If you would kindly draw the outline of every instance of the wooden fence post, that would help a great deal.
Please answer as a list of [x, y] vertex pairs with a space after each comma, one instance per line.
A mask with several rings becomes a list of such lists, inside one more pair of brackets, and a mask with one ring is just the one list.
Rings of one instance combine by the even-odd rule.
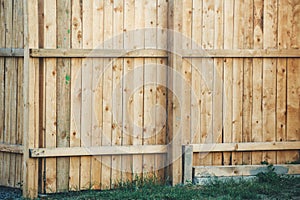
[[192, 181], [192, 175], [193, 157], [193, 146], [191, 145], [184, 145], [182, 146], [183, 158], [183, 163], [182, 161], [183, 167], [183, 173], [182, 180], [183, 184], [191, 183]]

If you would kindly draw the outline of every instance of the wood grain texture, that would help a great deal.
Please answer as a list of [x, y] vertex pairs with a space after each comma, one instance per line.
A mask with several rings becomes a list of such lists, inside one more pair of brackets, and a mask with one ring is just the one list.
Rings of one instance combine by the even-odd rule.
[[[5, 129], [4, 130], [4, 143], [9, 144], [14, 143], [16, 128], [16, 123], [15, 125], [16, 117], [15, 109], [16, 107], [16, 83], [17, 69], [15, 63], [15, 58], [7, 58], [5, 61], [5, 78], [4, 82], [6, 90], [4, 100], [5, 107], [4, 122]], [[4, 12], [5, 22], [5, 47], [9, 47], [14, 45], [13, 36], [13, 1], [6, 1], [2, 6], [4, 5], [5, 13]], [[15, 155], [11, 154], [5, 153], [3, 158], [4, 162], [3, 168], [4, 180], [5, 185], [13, 187], [14, 183], [15, 163]]]
[[[276, 75], [277, 59], [264, 59], [263, 62], [263, 84], [262, 82], [263, 92], [262, 106], [263, 112], [263, 141], [276, 141], [275, 135], [276, 121], [275, 122], [276, 94], [276, 90], [273, 85], [276, 85]], [[278, 27], [277, 20], [277, 1], [270, 0], [264, 2], [264, 21], [263, 44], [263, 48], [277, 48], [277, 25]], [[269, 163], [276, 163], [276, 152], [268, 152], [263, 154], [263, 160]]]
[[[201, 106], [201, 76], [200, 69], [202, 61], [200, 58], [191, 59], [192, 68], [191, 79], [192, 79], [191, 86], [192, 91], [191, 108], [191, 143], [200, 143], [201, 136], [200, 132], [201, 120], [201, 112], [200, 114]], [[201, 48], [202, 42], [202, 32], [200, 31], [202, 27], [202, 1], [193, 1], [192, 25], [192, 49], [196, 49]], [[193, 161], [194, 165], [199, 165], [201, 157], [199, 153], [195, 153], [193, 156]]]
[[[144, 90], [143, 86], [144, 80], [144, 58], [138, 58], [134, 60], [134, 70], [133, 74], [134, 80], [134, 85], [133, 100], [131, 106], [133, 106], [133, 113], [131, 114], [133, 117], [133, 122], [134, 126], [133, 129], [133, 145], [143, 145], [143, 128], [144, 120], [143, 116], [144, 116], [143, 112], [144, 104], [143, 100]], [[145, 33], [143, 28], [145, 27], [145, 0], [135, 1], [135, 13], [134, 17], [135, 21], [134, 42], [134, 49], [140, 49], [144, 48], [145, 44]], [[133, 162], [132, 166], [133, 176], [134, 179], [143, 177], [143, 155], [133, 155]]]
[[[202, 77], [201, 88], [201, 92], [202, 96], [201, 105], [201, 143], [213, 143], [213, 83], [213, 79], [214, 63], [213, 59], [202, 59], [201, 72]], [[202, 46], [204, 50], [209, 49], [214, 49], [214, 25], [215, 21], [214, 12], [215, 2], [206, 0], [203, 0], [203, 13], [206, 13], [203, 15], [202, 42]], [[212, 165], [213, 159], [212, 154], [208, 153], [202, 155], [201, 164], [204, 165]]]
[[[223, 74], [223, 67], [224, 63], [222, 58], [214, 59], [213, 77], [214, 81], [213, 86], [213, 124], [213, 143], [222, 143], [223, 138], [222, 134], [223, 120], [223, 79], [224, 81]], [[216, 1], [214, 11], [215, 20], [214, 18], [215, 23], [214, 32], [214, 49], [223, 49], [224, 39], [224, 23], [223, 19], [224, 11], [224, 1]], [[222, 165], [222, 153], [215, 153], [211, 156], [213, 156], [213, 165]]]
[[[82, 95], [81, 87], [82, 59], [74, 58], [71, 61], [71, 93], [70, 118], [70, 147], [80, 147], [81, 129], [81, 125], [80, 121], [81, 113], [81, 107]], [[82, 5], [80, 4], [80, 0], [73, 0], [71, 8], [72, 17], [71, 19], [72, 27], [71, 31], [72, 35], [71, 40], [71, 47], [79, 49], [82, 48], [82, 18], [81, 13]], [[78, 190], [80, 187], [80, 157], [71, 157], [70, 159], [69, 178], [70, 176], [69, 183], [69, 190]]]
[[[144, 120], [143, 127], [143, 144], [147, 145], [148, 144], [155, 144], [156, 140], [156, 112], [155, 108], [156, 100], [157, 73], [156, 58], [150, 59], [152, 58], [145, 58], [144, 61], [144, 103], [143, 101], [144, 107], [144, 111], [143, 116]], [[157, 21], [156, 12], [157, 2], [146, 0], [145, 3], [145, 20], [144, 24], [145, 28], [144, 42], [145, 48], [157, 48], [157, 33], [156, 29]], [[154, 176], [155, 170], [155, 155], [143, 155], [143, 178], [150, 178]]]
[[[300, 72], [300, 67], [299, 63], [300, 63], [299, 59], [295, 60], [296, 59], [288, 59], [287, 66], [288, 70], [287, 73], [287, 141], [299, 141], [299, 138], [300, 126], [298, 122], [299, 121], [300, 113], [299, 93], [300, 83], [299, 78], [297, 78], [297, 76]], [[299, 152], [295, 151], [293, 152], [289, 152], [287, 156], [289, 157], [287, 162], [290, 162], [295, 160], [299, 160]]]
[[68, 147], [46, 148], [40, 148], [30, 149], [31, 155], [31, 157], [52, 157], [75, 156], [79, 156], [102, 155], [123, 155], [138, 154], [136, 155], [145, 154], [154, 154], [156, 153], [161, 154], [166, 153], [167, 149], [167, 145], [138, 145], [134, 146], [130, 145], [122, 146], [113, 146], [105, 145], [107, 146], [83, 147]]
[[[35, 197], [38, 191], [47, 193], [83, 189], [113, 189], [118, 181], [134, 180], [137, 176], [144, 178], [154, 175], [160, 178], [169, 177], [173, 185], [182, 182], [182, 144], [194, 144], [193, 165], [256, 165], [264, 162], [281, 164], [299, 160], [299, 86], [299, 33], [300, 5], [298, 0], [215, 0], [175, 0], [171, 1], [161, 0], [120, 0], [110, 1], [94, 0], [90, 1], [72, 0], [55, 1], [47, 0], [30, 0], [16, 1], [0, 0], [0, 119], [4, 118], [0, 124], [0, 184], [18, 188], [23, 180], [23, 192], [26, 197]], [[34, 158], [30, 157], [28, 149], [34, 149]], [[96, 151], [87, 153], [86, 147]], [[39, 148], [46, 148], [43, 154]], [[166, 64], [171, 70], [166, 72]], [[176, 32], [167, 32], [167, 28]]]
[[[104, 67], [103, 66], [103, 59], [99, 58], [95, 58], [93, 61], [93, 68], [92, 72], [93, 76], [92, 81], [92, 104], [93, 108], [92, 117], [92, 146], [101, 146], [101, 137], [103, 133], [103, 105], [102, 107], [103, 99], [103, 79], [102, 75]], [[104, 3], [103, 1], [97, 1], [99, 0], [93, 2], [93, 49], [95, 50], [103, 48], [104, 28], [103, 30], [104, 16], [104, 11], [103, 7]], [[96, 190], [101, 188], [101, 156], [93, 156], [91, 162], [91, 185], [92, 189], [96, 189]]]
[[[223, 101], [224, 109], [223, 111], [224, 115], [223, 114], [224, 118], [223, 124], [224, 122], [223, 133], [223, 142], [232, 142], [232, 132], [233, 106], [232, 102], [233, 92], [233, 59], [229, 58], [225, 58], [224, 61], [224, 103]], [[231, 0], [225, 3], [224, 1], [224, 49], [232, 49], [233, 45], [233, 39], [230, 34], [234, 29], [234, 2], [235, 1]], [[223, 159], [224, 165], [228, 165], [232, 163], [231, 158], [231, 153], [223, 153]]]
[[[57, 59], [57, 147], [70, 147], [70, 89], [71, 91], [70, 82], [71, 62], [68, 58], [66, 59]], [[70, 23], [71, 25], [71, 0], [64, 0], [58, 2], [56, 10], [58, 20], [57, 23], [57, 48], [70, 48], [71, 46]], [[57, 192], [64, 192], [68, 191], [69, 187], [69, 170], [70, 158], [57, 158], [57, 168], [59, 169], [57, 172]]]
[[[45, 99], [45, 147], [56, 147], [57, 122], [56, 117], [56, 80], [57, 76], [56, 59], [54, 58], [48, 58], [44, 60], [45, 82], [45, 94], [48, 98]], [[56, 2], [54, 3], [51, 1], [45, 1], [44, 4], [44, 48], [50, 48], [55, 49], [56, 47]], [[56, 192], [56, 184], [57, 180], [56, 171], [56, 158], [46, 159], [45, 174], [46, 172], [46, 182], [45, 189], [47, 193], [51, 193]]]
[[[105, 59], [104, 61], [103, 82], [103, 97], [103, 128], [102, 145], [112, 145], [112, 127], [113, 123], [112, 118], [112, 80], [113, 76], [112, 67], [112, 59]], [[112, 40], [113, 34], [113, 2], [105, 1], [104, 6], [104, 48], [112, 48], [113, 44]], [[101, 183], [101, 189], [109, 189], [111, 186], [111, 156], [102, 156]]]
[[[132, 79], [134, 66], [133, 58], [125, 58], [123, 63], [124, 67], [123, 72], [123, 115], [123, 145], [132, 145], [133, 135], [132, 136], [134, 124], [132, 120], [133, 118], [133, 110], [132, 103], [133, 97], [132, 95], [134, 91], [134, 80]], [[133, 49], [133, 45], [134, 39], [133, 31], [135, 22], [134, 19], [134, 8], [135, 10], [134, 0], [130, 0], [132, 1], [127, 1], [124, 5], [124, 48], [125, 50], [129, 49]], [[122, 181], [133, 181], [132, 157], [131, 155], [123, 155], [122, 158]]]
[[[16, 58], [17, 74], [17, 120], [17, 124], [16, 137], [15, 144], [20, 145], [22, 145], [23, 141], [23, 107], [24, 103], [23, 92], [22, 88], [23, 86], [24, 58]], [[14, 23], [15, 23], [14, 30], [15, 45], [13, 46], [16, 48], [24, 48], [24, 23], [23, 18], [24, 12], [23, 1], [16, 1], [14, 7], [14, 13], [13, 15], [15, 16]], [[14, 187], [18, 187], [17, 188], [21, 187], [22, 177], [22, 155], [16, 155], [16, 161], [15, 166], [16, 164], [15, 177], [15, 183]]]
[[182, 38], [175, 34], [182, 31], [182, 11], [182, 1], [174, 1], [169, 4], [169, 18], [168, 22], [170, 27], [174, 32], [169, 39], [170, 49], [171, 53], [170, 54], [169, 63], [173, 71], [169, 75], [170, 93], [169, 91], [170, 109], [168, 114], [171, 117], [169, 123], [168, 121], [170, 133], [168, 139], [171, 147], [170, 148], [169, 156], [170, 172], [172, 178], [171, 183], [175, 185], [182, 182], [182, 168], [181, 149], [180, 147], [182, 143], [181, 130], [180, 124], [182, 119], [181, 112], [181, 105], [180, 98], [176, 95], [181, 94], [182, 88], [182, 81], [177, 73], [181, 72], [182, 58], [173, 53], [182, 48]]
[[[263, 76], [262, 69], [263, 63], [262, 59], [253, 59], [253, 66], [252, 73], [253, 77], [252, 84], [252, 107], [253, 111], [252, 118], [252, 126], [251, 124], [252, 130], [251, 141], [255, 142], [259, 142], [263, 141], [262, 128], [262, 80]], [[263, 0], [256, 0], [252, 3], [254, 3], [254, 14], [253, 41], [254, 39], [253, 46], [254, 49], [263, 49]], [[253, 152], [251, 158], [252, 164], [260, 164], [262, 160], [262, 152]]]
[[[81, 104], [82, 108], [81, 113], [81, 146], [86, 147], [91, 146], [92, 142], [92, 115], [93, 111], [92, 106], [92, 91], [93, 69], [93, 60], [90, 58], [86, 58], [82, 60], [82, 72], [81, 77], [82, 95]], [[82, 48], [93, 48], [93, 14], [92, 10], [93, 6], [93, 1], [83, 1], [82, 8]], [[80, 174], [80, 189], [88, 189], [92, 187], [91, 182], [91, 156], [85, 156], [81, 157]]]
[[[242, 136], [242, 141], [245, 142], [250, 142], [251, 140], [252, 128], [252, 121], [251, 123], [253, 109], [252, 111], [252, 109], [253, 83], [252, 84], [253, 78], [252, 80], [253, 72], [253, 59], [247, 58], [243, 61], [244, 68], [243, 79], [244, 84], [243, 85], [243, 120], [242, 125], [243, 129]], [[248, 49], [253, 47], [253, 13], [254, 5], [252, 1], [245, 1], [244, 4], [245, 8], [247, 8], [244, 13], [245, 23], [244, 46], [242, 47]], [[245, 152], [247, 153], [243, 153], [243, 164], [251, 164], [251, 152]]]
[[[232, 142], [242, 142], [242, 110], [243, 88], [243, 58], [238, 58], [233, 60], [233, 91], [232, 104], [233, 108], [232, 131]], [[243, 8], [242, 10], [244, 1], [235, 1], [234, 10], [234, 18], [233, 41], [233, 49], [243, 49], [243, 39], [244, 27], [243, 25], [244, 21]], [[232, 153], [232, 165], [242, 164], [242, 153]]]
[[[38, 83], [38, 74], [36, 69], [36, 65], [38, 65], [38, 60], [29, 58], [29, 48], [38, 48], [38, 2], [35, 0], [29, 0], [24, 2], [24, 45], [25, 49], [24, 54], [24, 78], [23, 87], [24, 103], [23, 128], [23, 143], [25, 149], [33, 148], [38, 146], [38, 138], [37, 140], [39, 134], [37, 124], [38, 126], [37, 120], [39, 117], [39, 101], [37, 97], [39, 96]], [[29, 158], [29, 152], [24, 150], [23, 161], [23, 190], [22, 192], [24, 197], [33, 198], [37, 197], [38, 189], [38, 163], [36, 159]]]
[[[269, 170], [267, 166], [257, 165], [242, 165], [240, 166], [213, 166], [195, 167], [194, 169], [196, 178], [213, 177], [213, 176], [222, 177], [246, 176], [255, 176], [259, 173], [265, 173]], [[280, 175], [295, 174], [299, 174], [300, 170], [300, 166], [298, 165], [274, 165], [274, 172]]]
[[[123, 122], [122, 109], [122, 98], [123, 84], [122, 80], [123, 70], [123, 58], [117, 58], [113, 60], [112, 83], [112, 111], [113, 109], [112, 116], [112, 145], [116, 146], [120, 146], [122, 143]], [[115, 0], [113, 5], [114, 9], [113, 14], [113, 44], [112, 49], [123, 49], [123, 41], [124, 41], [122, 33], [123, 33], [124, 20], [123, 19], [123, 12], [124, 8], [123, 1], [119, 0]], [[121, 179], [121, 156], [112, 156], [112, 162], [111, 166], [112, 170], [111, 179], [111, 188], [115, 188], [118, 183]]]
[[232, 151], [239, 152], [248, 151], [252, 151], [271, 150], [269, 151], [276, 150], [286, 150], [297, 149], [299, 146], [299, 142], [242, 142], [240, 143], [230, 143], [210, 144], [191, 144], [193, 147], [193, 151], [196, 152], [222, 152], [220, 151], [228, 152]]
[[[156, 138], [155, 144], [162, 145], [166, 144], [167, 140], [167, 108], [167, 69], [168, 63], [167, 59], [159, 58], [155, 60], [157, 64], [156, 78], [156, 82], [157, 86], [156, 89], [155, 122]], [[167, 50], [168, 46], [167, 45], [167, 33], [166, 29], [167, 29], [168, 23], [166, 15], [168, 7], [168, 2], [165, 0], [158, 0], [156, 8], [157, 17], [157, 44], [156, 48], [158, 49]], [[155, 155], [155, 176], [160, 178], [158, 179], [164, 181], [166, 177], [167, 167], [167, 155]]]
[[[299, 80], [295, 77], [299, 72], [299, 59], [288, 59], [287, 62], [287, 141], [294, 140], [299, 140], [299, 123], [294, 123], [299, 120]], [[286, 9], [287, 16], [285, 26], [288, 28], [282, 32], [288, 36], [284, 38], [288, 41], [284, 44], [289, 48], [295, 49], [299, 48], [300, 43], [300, 39], [299, 34], [296, 33], [300, 31], [300, 26], [298, 22], [300, 17], [300, 11], [299, 13], [300, 5], [299, 1], [290, 1], [284, 5]], [[295, 160], [299, 160], [300, 154], [296, 151], [292, 152], [288, 152], [285, 156], [288, 161]]]

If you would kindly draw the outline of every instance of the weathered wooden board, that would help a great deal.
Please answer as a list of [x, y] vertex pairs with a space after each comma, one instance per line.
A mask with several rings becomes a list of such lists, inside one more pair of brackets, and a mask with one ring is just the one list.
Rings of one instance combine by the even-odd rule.
[[[38, 48], [38, 4], [36, 0], [29, 0], [24, 2], [24, 17], [23, 15], [24, 23], [24, 71], [23, 78], [24, 76], [23, 85], [24, 104], [23, 117], [23, 141], [24, 149], [38, 147], [39, 127], [38, 118], [39, 120], [39, 83], [39, 74], [36, 66], [40, 65], [38, 59], [29, 59], [29, 48]], [[36, 198], [38, 191], [38, 160], [29, 158], [29, 151], [24, 151], [22, 167], [23, 167], [23, 178], [22, 182], [23, 196], [30, 198]]]
[[[5, 111], [4, 103], [5, 93], [5, 83], [4, 85], [5, 79], [5, 65], [4, 67], [5, 58], [1, 57], [0, 58], [0, 118], [3, 119], [4, 119]], [[0, 5], [0, 46], [1, 48], [5, 48], [5, 28], [4, 7]], [[0, 142], [3, 143], [4, 141], [4, 130], [5, 126], [4, 124], [4, 120], [1, 120], [0, 125]], [[0, 184], [3, 185], [4, 185], [4, 181], [3, 174], [4, 176], [3, 164], [5, 163], [1, 162], [0, 163]], [[3, 160], [4, 158], [4, 153], [2, 152], [0, 152], [0, 159]], [[3, 0], [1, 0], [0, 2], [3, 6]]]
[[[71, 86], [70, 82], [71, 70], [71, 62], [69, 58], [64, 59], [60, 58], [61, 59], [57, 59], [57, 140], [57, 147], [70, 147], [70, 99]], [[57, 48], [71, 48], [71, 34], [70, 30], [71, 16], [71, 0], [64, 0], [62, 1], [58, 1], [56, 10], [58, 19], [57, 24], [57, 28], [56, 32], [57, 36]], [[64, 192], [68, 191], [69, 187], [69, 172], [70, 158], [57, 158], [57, 168], [60, 170], [57, 170], [57, 192]]]
[[[92, 105], [94, 108], [92, 114], [92, 136], [91, 134], [92, 140], [92, 146], [101, 146], [101, 139], [103, 127], [103, 120], [102, 116], [103, 110], [102, 104], [103, 96], [103, 79], [102, 75], [103, 69], [103, 59], [93, 58], [92, 85]], [[103, 43], [104, 31], [103, 29], [104, 11], [103, 7], [104, 3], [103, 1], [94, 1], [93, 6], [93, 50], [103, 49]], [[93, 156], [91, 162], [91, 189], [101, 189], [101, 156]]]
[[51, 148], [40, 148], [30, 149], [31, 157], [55, 157], [76, 156], [80, 156], [101, 155], [117, 155], [138, 154], [136, 155], [143, 154], [156, 154], [154, 153], [161, 154], [166, 153], [167, 146], [165, 145], [138, 145], [134, 146], [130, 145], [124, 146], [112, 146], [78, 147], [71, 147], [67, 148], [63, 147]]
[[[24, 65], [24, 59], [22, 58], [16, 58], [17, 76], [17, 95], [16, 99], [17, 103], [16, 108], [17, 112], [16, 114], [17, 128], [16, 133], [15, 144], [20, 145], [22, 145], [23, 141], [23, 107], [24, 103], [23, 92], [23, 85], [24, 77], [23, 79]], [[15, 43], [14, 47], [17, 48], [23, 48], [24, 46], [24, 25], [23, 16], [24, 12], [23, 1], [15, 1], [14, 4], [14, 14], [13, 12], [14, 20], [14, 33], [13, 37], [15, 38]], [[23, 169], [22, 164], [22, 156], [24, 155], [16, 155], [16, 161], [15, 166], [16, 168], [14, 176], [15, 179], [15, 183], [14, 187], [21, 187], [22, 179], [22, 173]]]
[[[81, 108], [82, 106], [81, 115], [81, 147], [87, 147], [91, 146], [92, 142], [92, 115], [93, 111], [92, 106], [92, 91], [93, 69], [93, 60], [90, 58], [84, 58], [82, 61], [82, 65], [81, 84], [82, 88]], [[82, 4], [82, 48], [93, 48], [93, 12], [92, 14], [93, 6], [93, 1], [83, 1]], [[87, 189], [91, 188], [91, 156], [82, 156], [81, 159], [80, 172], [81, 170], [80, 177], [80, 189]]]
[[[74, 57], [71, 61], [71, 89], [70, 120], [70, 147], [80, 147], [81, 127], [80, 119], [81, 115], [81, 105], [80, 107], [82, 97], [81, 92], [81, 75], [82, 71], [81, 70], [82, 60]], [[80, 0], [75, 0], [77, 1], [72, 1], [71, 10], [72, 16], [71, 20], [72, 24], [71, 34], [72, 33], [71, 43], [71, 47], [79, 49], [82, 48], [82, 18], [81, 13], [82, 5], [80, 4]], [[80, 187], [80, 157], [70, 157], [69, 180], [69, 190], [78, 190]]]
[[[123, 64], [123, 103], [123, 138], [122, 145], [132, 145], [134, 124], [132, 122], [133, 116], [132, 114], [134, 109], [132, 105], [133, 96], [132, 95], [134, 91], [134, 81], [132, 78], [134, 66], [133, 59], [131, 58], [125, 58]], [[134, 44], [134, 38], [132, 32], [134, 28], [134, 8], [135, 10], [134, 0], [125, 2], [124, 7], [124, 49], [133, 49]], [[122, 181], [126, 182], [127, 181], [133, 181], [132, 172], [133, 172], [132, 165], [133, 161], [131, 155], [123, 155], [122, 158]]]
[[[170, 0], [140, 0], [91, 1], [71, 0], [56, 1], [30, 0], [18, 1], [0, 0], [0, 118], [4, 120], [0, 124], [0, 184], [17, 188], [23, 180], [25, 196], [36, 196], [36, 191], [48, 193], [82, 189], [109, 189], [114, 187], [119, 180], [125, 181], [154, 175], [159, 178], [169, 176], [173, 185], [182, 182], [182, 144], [195, 144], [196, 151], [193, 155], [193, 165], [223, 165], [258, 164], [263, 161], [280, 164], [299, 160], [299, 91], [299, 31], [299, 2], [295, 0], [255, 0], [251, 1], [239, 0]], [[35, 156], [41, 159], [30, 158], [28, 149], [45, 148], [45, 152]], [[168, 146], [168, 155], [161, 149], [145, 151], [149, 145]], [[95, 154], [85, 152], [84, 147], [102, 150]], [[59, 148], [51, 155], [48, 148]], [[115, 150], [112, 155], [108, 151]], [[168, 171], [164, 166], [170, 166]]]
[[[45, 101], [43, 110], [45, 115], [45, 147], [56, 147], [57, 131], [56, 99], [57, 95], [56, 90], [57, 77], [56, 58], [48, 58], [44, 60], [45, 89], [44, 87], [45, 97], [44, 101]], [[45, 1], [44, 4], [44, 40], [44, 47], [46, 48], [55, 49], [56, 47], [56, 11], [56, 2], [49, 1]], [[46, 159], [45, 172], [46, 182], [45, 189], [47, 193], [52, 193], [57, 191], [56, 185], [57, 187], [56, 164], [56, 158], [50, 158]]]
[[[224, 120], [223, 123], [223, 142], [232, 142], [232, 125], [233, 113], [232, 115], [233, 109], [232, 99], [233, 97], [233, 59], [229, 58], [225, 58], [224, 61], [224, 84], [223, 111]], [[230, 37], [230, 33], [232, 33], [234, 29], [234, 0], [229, 0], [231, 1], [227, 1], [224, 5], [224, 49], [232, 49], [233, 47], [233, 37]], [[231, 153], [223, 153], [223, 161], [225, 165], [228, 165], [232, 163], [231, 158]]]
[[[263, 86], [262, 93], [263, 97], [262, 101], [263, 119], [262, 129], [263, 135], [263, 141], [268, 141], [268, 142], [276, 140], [275, 136], [276, 132], [275, 130], [276, 126], [276, 112], [275, 114], [276, 108], [276, 88], [273, 86], [276, 85], [276, 77], [277, 59], [263, 59], [263, 79], [262, 88]], [[277, 1], [270, 0], [265, 2], [264, 3], [264, 12], [263, 10], [264, 19], [263, 46], [265, 49], [270, 48], [277, 48], [277, 25], [278, 27], [277, 20]], [[270, 163], [276, 163], [276, 152], [264, 152], [263, 155], [263, 161]]]
[[[213, 114], [212, 112], [213, 117], [212, 121], [213, 127], [213, 134], [212, 139], [213, 143], [222, 143], [223, 137], [222, 133], [223, 121], [223, 79], [224, 81], [223, 74], [223, 62], [224, 64], [222, 57], [214, 59], [213, 77], [214, 81], [213, 86]], [[224, 1], [220, 0], [215, 2], [214, 13], [214, 18], [215, 16], [214, 23], [215, 21], [214, 28], [214, 49], [223, 49], [224, 39], [224, 27], [223, 23], [224, 7]], [[215, 153], [211, 156], [213, 156], [213, 165], [222, 165], [222, 153]]]
[[[104, 67], [103, 72], [103, 95], [103, 104], [102, 102], [103, 108], [103, 126], [102, 145], [112, 145], [112, 128], [113, 124], [112, 117], [113, 112], [112, 103], [112, 87], [113, 85], [112, 80], [113, 76], [112, 67], [113, 67], [112, 63], [112, 59], [105, 59], [103, 67]], [[113, 48], [113, 43], [112, 39], [113, 35], [113, 2], [105, 1], [104, 6], [104, 48]], [[101, 182], [101, 189], [109, 189], [111, 185], [111, 156], [102, 156]]]
[[[243, 58], [238, 58], [233, 60], [233, 92], [232, 103], [233, 107], [232, 132], [232, 142], [242, 142], [242, 109], [243, 101], [242, 103], [243, 97]], [[243, 49], [243, 39], [244, 27], [243, 25], [244, 21], [243, 14], [244, 16], [243, 6], [242, 1], [235, 1], [234, 12], [234, 24], [233, 35], [230, 37], [233, 37], [233, 49]], [[235, 165], [242, 164], [242, 153], [232, 153], [232, 164]]]
[[[156, 76], [156, 85], [157, 83], [156, 92], [155, 119], [156, 141], [155, 145], [165, 145], [167, 141], [166, 136], [167, 138], [167, 77], [167, 68], [168, 64], [166, 58], [157, 58], [156, 61], [157, 65]], [[157, 3], [156, 19], [157, 27], [157, 40], [156, 49], [168, 50], [167, 41], [167, 29], [168, 23], [166, 15], [168, 7], [168, 2], [165, 0], [158, 0]], [[165, 180], [166, 176], [167, 168], [167, 155], [160, 155], [155, 155], [155, 173], [156, 177], [161, 180]]]
[[[123, 84], [122, 80], [123, 70], [123, 58], [117, 58], [112, 61], [112, 122], [112, 146], [121, 146], [122, 142], [123, 123], [122, 108], [122, 98]], [[112, 49], [123, 49], [123, 41], [124, 41], [122, 33], [123, 33], [123, 14], [124, 6], [122, 0], [115, 0], [113, 7], [113, 36], [114, 36], [113, 40], [113, 44]], [[115, 154], [112, 158], [111, 170], [112, 168], [111, 177], [111, 188], [115, 188], [118, 183], [121, 179], [121, 156]]]
[[[236, 166], [212, 166], [194, 167], [194, 174], [195, 178], [213, 177], [215, 176], [219, 177], [223, 177], [246, 176], [255, 176], [260, 173], [265, 173], [269, 171], [268, 166], [258, 165], [240, 165]], [[287, 175], [288, 174], [299, 174], [300, 172], [300, 166], [298, 165], [274, 165], [273, 167], [275, 173]]]

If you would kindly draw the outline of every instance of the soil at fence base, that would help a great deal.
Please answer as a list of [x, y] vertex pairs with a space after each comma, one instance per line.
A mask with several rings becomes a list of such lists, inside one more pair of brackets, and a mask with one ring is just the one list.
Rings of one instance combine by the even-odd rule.
[[22, 191], [19, 189], [6, 187], [0, 186], [0, 199], [3, 200], [10, 200], [21, 199], [22, 195]]

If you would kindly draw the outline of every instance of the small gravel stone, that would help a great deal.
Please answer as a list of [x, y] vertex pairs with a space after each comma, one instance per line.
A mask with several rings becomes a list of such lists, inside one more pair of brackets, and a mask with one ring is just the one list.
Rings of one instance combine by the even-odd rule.
[[0, 199], [3, 200], [19, 200], [17, 199], [21, 200], [22, 195], [22, 191], [19, 189], [6, 187], [0, 186]]

